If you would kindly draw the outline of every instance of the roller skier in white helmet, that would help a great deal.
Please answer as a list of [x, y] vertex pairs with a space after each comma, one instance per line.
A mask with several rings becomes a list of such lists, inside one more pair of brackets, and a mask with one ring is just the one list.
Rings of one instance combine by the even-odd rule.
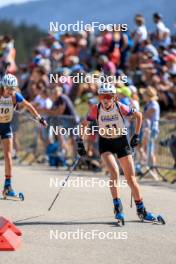
[[[134, 108], [131, 108], [119, 102], [116, 93], [116, 89], [113, 84], [105, 83], [98, 88], [98, 95], [100, 102], [98, 105], [94, 105], [91, 112], [88, 113], [87, 118], [83, 123], [85, 127], [89, 125], [89, 122], [97, 120], [99, 131], [99, 150], [101, 158], [110, 174], [111, 185], [110, 190], [112, 195], [115, 215], [116, 219], [124, 225], [124, 216], [122, 204], [120, 197], [119, 184], [119, 169], [114, 154], [116, 154], [119, 162], [132, 193], [132, 195], [136, 205], [137, 213], [140, 219], [151, 222], [156, 221], [165, 222], [159, 215], [158, 219], [146, 210], [144, 205], [140, 188], [135, 176], [135, 169], [132, 154], [132, 149], [138, 145], [140, 141], [139, 137], [142, 121], [142, 114]], [[126, 117], [131, 117], [135, 119], [135, 133], [132, 137], [130, 143], [128, 141], [124, 121]], [[86, 154], [83, 142], [81, 140], [78, 145], [78, 153], [83, 156]]]
[[13, 197], [17, 197], [16, 193], [12, 187], [12, 158], [13, 140], [12, 142], [13, 133], [11, 125], [12, 117], [13, 119], [14, 107], [18, 104], [27, 109], [38, 121], [42, 126], [47, 126], [47, 124], [43, 117], [41, 117], [35, 109], [22, 95], [22, 94], [17, 91], [18, 87], [18, 81], [15, 75], [9, 74], [5, 74], [2, 78], [0, 82], [0, 135], [3, 148], [5, 164], [5, 179], [3, 193], [4, 199], [8, 196]]

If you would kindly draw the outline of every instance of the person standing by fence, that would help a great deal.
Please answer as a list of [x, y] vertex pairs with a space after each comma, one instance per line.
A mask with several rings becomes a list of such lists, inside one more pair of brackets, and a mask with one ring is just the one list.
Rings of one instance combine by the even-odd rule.
[[[145, 103], [144, 110], [144, 115], [143, 138], [145, 143], [144, 144], [146, 143], [147, 157], [147, 161], [148, 165], [152, 166], [156, 165], [155, 144], [155, 142], [159, 134], [159, 129], [160, 111], [160, 107], [158, 102], [158, 98], [156, 89], [152, 87], [147, 87], [143, 92], [143, 99]], [[151, 172], [152, 176], [156, 179], [158, 179], [157, 175], [153, 169]]]

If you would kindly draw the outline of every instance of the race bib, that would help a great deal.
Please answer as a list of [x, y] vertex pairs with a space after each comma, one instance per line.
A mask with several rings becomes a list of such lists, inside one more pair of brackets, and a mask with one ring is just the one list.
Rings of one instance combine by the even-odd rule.
[[13, 106], [13, 102], [11, 97], [5, 98], [6, 97], [1, 97], [0, 100], [0, 123], [8, 123], [12, 121], [14, 108]]

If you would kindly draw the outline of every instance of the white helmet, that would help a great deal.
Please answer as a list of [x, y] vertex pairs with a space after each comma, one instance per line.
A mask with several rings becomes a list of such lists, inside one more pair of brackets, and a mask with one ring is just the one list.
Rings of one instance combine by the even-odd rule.
[[105, 83], [101, 84], [101, 85], [98, 90], [98, 94], [116, 94], [116, 89], [114, 85], [110, 83]]
[[1, 86], [5, 87], [12, 88], [12, 89], [18, 86], [18, 81], [16, 77], [14, 75], [10, 74], [5, 74], [2, 78], [1, 82]]

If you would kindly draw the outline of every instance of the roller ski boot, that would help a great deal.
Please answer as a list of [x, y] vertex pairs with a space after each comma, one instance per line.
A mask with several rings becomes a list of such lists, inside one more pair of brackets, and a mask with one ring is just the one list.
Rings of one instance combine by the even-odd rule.
[[159, 215], [156, 217], [150, 212], [147, 211], [142, 201], [138, 202], [134, 202], [136, 203], [137, 213], [138, 216], [142, 223], [143, 222], [149, 222], [159, 224], [163, 224], [163, 225], [165, 224], [165, 220], [163, 219], [161, 215]]
[[118, 225], [124, 225], [125, 223], [123, 209], [122, 204], [120, 199], [113, 199], [114, 209], [115, 218], [117, 221]]
[[24, 201], [24, 197], [23, 193], [19, 193], [17, 194], [13, 189], [11, 185], [11, 181], [10, 179], [6, 179], [5, 181], [4, 188], [2, 194], [3, 194], [3, 198], [6, 199], [18, 201]]

